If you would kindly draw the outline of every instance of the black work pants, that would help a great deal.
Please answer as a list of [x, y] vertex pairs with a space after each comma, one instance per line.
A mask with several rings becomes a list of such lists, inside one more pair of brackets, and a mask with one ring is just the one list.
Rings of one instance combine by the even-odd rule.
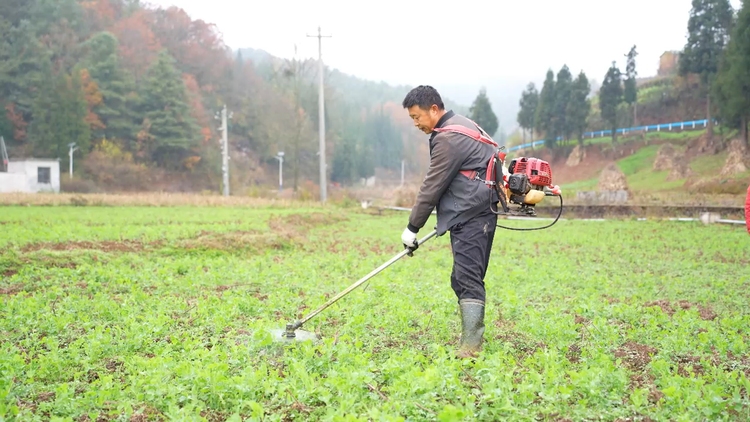
[[497, 215], [488, 210], [465, 222], [451, 228], [450, 235], [453, 258], [453, 267], [451, 275], [451, 286], [459, 300], [470, 299], [485, 301], [485, 285], [484, 280], [489, 262], [491, 250], [494, 238], [497, 220]]

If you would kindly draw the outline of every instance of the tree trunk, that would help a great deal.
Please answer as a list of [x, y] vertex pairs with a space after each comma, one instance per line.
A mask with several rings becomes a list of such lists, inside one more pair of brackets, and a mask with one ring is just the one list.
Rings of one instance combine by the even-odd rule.
[[532, 127], [530, 135], [531, 141], [531, 149], [533, 152], [534, 148], [534, 144], [533, 146], [534, 140], [534, 130]]
[[707, 135], [710, 140], [713, 136], [713, 124], [711, 116], [711, 105], [710, 84], [709, 87], [707, 95], [707, 104], [706, 108], [707, 122]]

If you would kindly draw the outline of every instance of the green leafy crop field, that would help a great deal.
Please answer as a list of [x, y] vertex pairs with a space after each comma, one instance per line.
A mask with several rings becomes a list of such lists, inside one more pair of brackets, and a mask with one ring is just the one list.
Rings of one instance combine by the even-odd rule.
[[[321, 341], [285, 345], [271, 341], [270, 331], [307, 314], [400, 251], [400, 234], [406, 222], [406, 214], [335, 208], [125, 207], [2, 207], [0, 223], [0, 420], [39, 421], [257, 420], [272, 421], [315, 420], [337, 421], [658, 420], [750, 420], [750, 236], [740, 227], [652, 221], [561, 221], [550, 229], [529, 233], [498, 230], [487, 280], [488, 302], [484, 352], [474, 361], [453, 358], [460, 331], [457, 304], [449, 283], [451, 260], [448, 235], [433, 239], [324, 311], [302, 328], [320, 333]], [[509, 226], [532, 223], [505, 220]]]

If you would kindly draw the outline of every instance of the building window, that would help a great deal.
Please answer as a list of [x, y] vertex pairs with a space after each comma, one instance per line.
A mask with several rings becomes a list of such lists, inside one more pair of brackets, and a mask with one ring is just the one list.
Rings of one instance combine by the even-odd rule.
[[51, 168], [49, 167], [38, 167], [38, 183], [41, 184], [50, 184], [51, 182]]

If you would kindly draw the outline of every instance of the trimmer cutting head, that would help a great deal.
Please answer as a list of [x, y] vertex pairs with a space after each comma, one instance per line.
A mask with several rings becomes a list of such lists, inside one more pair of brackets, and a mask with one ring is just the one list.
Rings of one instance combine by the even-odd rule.
[[278, 330], [271, 330], [272, 337], [274, 342], [281, 342], [286, 343], [310, 341], [316, 341], [320, 339], [319, 335], [313, 332], [297, 329], [302, 324], [296, 323], [289, 323], [284, 330], [276, 329]]

